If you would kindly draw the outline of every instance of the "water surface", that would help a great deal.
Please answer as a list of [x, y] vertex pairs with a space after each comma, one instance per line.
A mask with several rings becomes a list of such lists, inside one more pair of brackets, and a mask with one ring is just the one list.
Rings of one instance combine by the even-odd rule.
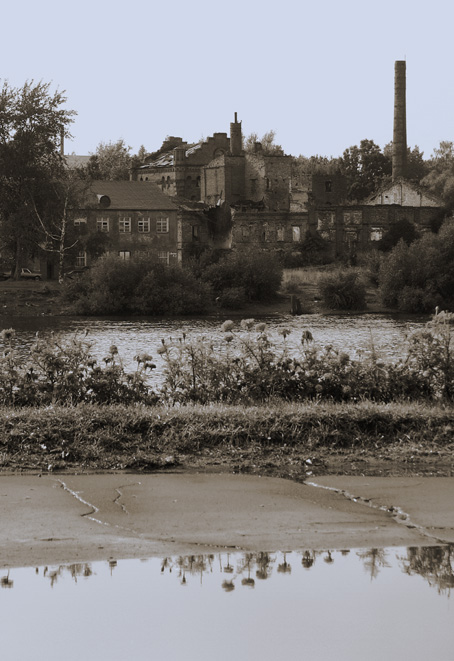
[[438, 547], [260, 553], [230, 553], [75, 564], [66, 566], [13, 569], [1, 579], [0, 602], [0, 621], [3, 634], [2, 660], [117, 661], [127, 659], [168, 661], [257, 660], [295, 659], [338, 660], [454, 659], [454, 609], [451, 596], [454, 585], [454, 546]]

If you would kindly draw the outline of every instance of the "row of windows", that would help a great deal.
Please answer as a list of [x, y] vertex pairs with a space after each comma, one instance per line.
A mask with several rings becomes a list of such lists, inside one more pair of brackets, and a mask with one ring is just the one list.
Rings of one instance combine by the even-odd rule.
[[[285, 241], [285, 227], [277, 227], [274, 235], [272, 230], [266, 229], [263, 233], [263, 239], [266, 241], [276, 240], [277, 241]], [[383, 229], [379, 227], [372, 227], [370, 230], [369, 237], [370, 241], [380, 241], [383, 236]], [[302, 237], [301, 226], [292, 225], [292, 242], [300, 242]], [[320, 230], [321, 237], [332, 242], [336, 237], [336, 229], [330, 229], [328, 230]], [[355, 230], [348, 230], [344, 232], [344, 241], [357, 240], [358, 236], [358, 232]], [[250, 235], [250, 228], [245, 225], [242, 228], [242, 237], [247, 239]]]
[[[160, 234], [169, 232], [169, 218], [162, 217], [155, 220], [156, 233]], [[123, 217], [119, 219], [118, 229], [120, 233], [131, 233], [132, 229], [132, 221], [131, 217]], [[152, 219], [148, 218], [141, 218], [137, 220], [137, 229], [139, 233], [149, 233], [151, 230]], [[97, 230], [103, 232], [110, 232], [110, 218], [99, 217], [96, 221]]]
[[[292, 226], [292, 240], [296, 242], [301, 240], [301, 226]], [[275, 237], [277, 241], [285, 241], [285, 228], [281, 226], [275, 229]], [[247, 226], [242, 226], [242, 237], [247, 239], [250, 235], [250, 228]], [[264, 236], [264, 240], [268, 241], [272, 240], [272, 230], [265, 229]]]
[[[83, 250], [79, 251], [76, 257], [76, 267], [83, 267], [87, 266], [87, 252]], [[170, 252], [166, 251], [158, 251], [157, 254], [158, 259], [164, 263], [169, 264], [170, 262]], [[131, 260], [131, 251], [123, 251], [118, 251], [118, 256], [123, 260]], [[142, 254], [147, 254], [145, 250]]]
[[[154, 221], [157, 234], [169, 233], [169, 217], [160, 217]], [[118, 222], [118, 228], [120, 233], [132, 233], [132, 217], [121, 217]], [[137, 229], [138, 233], [148, 233], [151, 231], [152, 223], [152, 218], [139, 218], [137, 221]], [[99, 217], [96, 220], [96, 227], [99, 232], [109, 232], [111, 228], [111, 218]], [[74, 226], [86, 226], [88, 220], [84, 218], [79, 218], [74, 221]]]

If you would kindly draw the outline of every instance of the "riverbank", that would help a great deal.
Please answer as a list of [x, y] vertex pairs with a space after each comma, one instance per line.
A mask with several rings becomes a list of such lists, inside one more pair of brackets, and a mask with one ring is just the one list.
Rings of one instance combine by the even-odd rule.
[[55, 472], [85, 472], [118, 470], [140, 472], [177, 470], [186, 471], [242, 473], [280, 477], [302, 482], [311, 476], [325, 474], [389, 476], [413, 475], [452, 476], [454, 469], [454, 406], [416, 403], [379, 404], [370, 402], [336, 404], [317, 402], [303, 403], [274, 402], [259, 406], [198, 405], [190, 406], [94, 406], [26, 408], [0, 409], [0, 472], [33, 472], [47, 474]]
[[[315, 269], [289, 269], [285, 271], [281, 293], [272, 301], [264, 303], [250, 303], [246, 307], [233, 310], [226, 309], [221, 311], [227, 316], [247, 318], [274, 315], [287, 315], [291, 313], [291, 294], [295, 295], [300, 299], [303, 314], [326, 313], [333, 313], [323, 307], [318, 294], [318, 278], [323, 270]], [[43, 282], [6, 280], [0, 282], [0, 316], [11, 317], [66, 316], [70, 313], [66, 305], [62, 305], [60, 297], [60, 284], [55, 281], [47, 281]], [[368, 286], [366, 296], [367, 312], [384, 313], [392, 311], [384, 307], [379, 298], [377, 287]], [[220, 309], [214, 306], [209, 313], [218, 314]]]

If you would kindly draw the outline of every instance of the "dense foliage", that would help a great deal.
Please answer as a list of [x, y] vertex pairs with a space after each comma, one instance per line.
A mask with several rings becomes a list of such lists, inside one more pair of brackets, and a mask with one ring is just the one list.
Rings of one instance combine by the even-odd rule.
[[167, 266], [152, 259], [123, 261], [114, 255], [106, 255], [97, 260], [91, 269], [77, 279], [67, 281], [62, 292], [63, 300], [71, 306], [72, 311], [78, 314], [97, 315], [111, 314], [178, 315], [203, 313], [210, 303], [210, 289], [208, 285], [195, 277], [191, 272], [178, 266]]
[[273, 298], [279, 289], [282, 279], [282, 268], [276, 258], [267, 253], [235, 253], [220, 259], [215, 263], [209, 265], [201, 271], [200, 276], [202, 280], [210, 285], [215, 296], [219, 298], [221, 305], [225, 307], [237, 307], [237, 302], [256, 301], [265, 301]]
[[0, 361], [0, 404], [11, 406], [35, 406], [53, 404], [75, 405], [84, 402], [101, 404], [120, 403], [166, 403], [176, 404], [221, 402], [231, 404], [255, 403], [273, 400], [355, 402], [363, 401], [390, 402], [397, 400], [454, 400], [453, 313], [438, 313], [422, 330], [410, 336], [408, 343], [407, 354], [395, 363], [386, 363], [378, 358], [373, 349], [368, 357], [356, 359], [329, 346], [322, 348], [314, 343], [309, 331], [302, 332], [300, 353], [290, 354], [286, 340], [290, 331], [282, 329], [280, 343], [273, 342], [267, 334], [266, 326], [251, 319], [242, 321], [238, 328], [231, 320], [224, 323], [224, 342], [218, 347], [208, 338], [190, 342], [184, 336], [176, 340], [163, 340], [157, 351], [164, 362], [164, 383], [156, 393], [150, 385], [149, 373], [154, 367], [151, 356], [144, 353], [137, 356], [137, 370], [132, 374], [126, 374], [119, 359], [117, 347], [113, 346], [103, 361], [105, 365], [98, 365], [91, 354], [91, 347], [84, 337], [63, 343], [56, 336], [46, 341], [38, 339], [27, 357], [15, 350], [14, 331], [2, 331], [1, 338], [5, 350]]
[[366, 308], [366, 288], [361, 278], [355, 270], [351, 269], [339, 270], [325, 274], [319, 279], [319, 290], [323, 303], [328, 309], [335, 310], [361, 310]]
[[433, 312], [436, 307], [454, 311], [454, 224], [447, 223], [440, 230], [438, 234], [427, 233], [409, 245], [402, 241], [381, 261], [379, 273], [379, 283], [382, 299], [385, 305], [409, 312]]

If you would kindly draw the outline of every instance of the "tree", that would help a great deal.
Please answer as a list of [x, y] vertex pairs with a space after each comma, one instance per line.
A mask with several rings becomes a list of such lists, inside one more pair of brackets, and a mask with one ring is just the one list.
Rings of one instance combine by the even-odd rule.
[[434, 149], [433, 155], [428, 164], [429, 170], [428, 174], [422, 179], [421, 183], [429, 189], [434, 194], [441, 197], [450, 211], [454, 208], [454, 143], [450, 141], [441, 141], [439, 148]]
[[391, 175], [392, 171], [392, 161], [390, 157], [382, 153], [380, 147], [371, 140], [364, 139], [360, 142], [360, 146], [355, 145], [345, 150], [340, 161], [341, 172], [347, 177], [348, 185], [347, 197], [351, 200], [361, 200], [367, 197], [387, 181]]
[[58, 282], [63, 283], [64, 267], [64, 262], [67, 255], [71, 253], [79, 242], [79, 238], [74, 231], [74, 220], [80, 208], [86, 207], [85, 201], [89, 186], [88, 182], [84, 185], [76, 171], [67, 169], [60, 174], [59, 180], [50, 182], [48, 186], [40, 192], [45, 199], [41, 205], [37, 206], [37, 200], [33, 198], [33, 205], [40, 233], [42, 237], [41, 247], [46, 252], [56, 254], [58, 261]]
[[284, 153], [282, 147], [274, 142], [276, 134], [274, 130], [270, 130], [263, 135], [260, 140], [257, 133], [252, 133], [244, 139], [244, 150], [251, 153], [255, 153], [255, 144], [260, 142], [263, 155], [283, 155]]
[[[428, 172], [429, 168], [428, 162], [423, 157], [425, 152], [421, 152], [417, 144], [412, 150], [411, 147], [407, 147], [407, 157], [405, 171], [405, 178], [418, 184]], [[389, 142], [383, 149], [383, 153], [391, 162], [392, 160], [393, 143]]]
[[66, 100], [63, 92], [58, 91], [50, 93], [50, 83], [28, 81], [20, 88], [13, 88], [5, 80], [0, 93], [0, 230], [2, 246], [8, 250], [14, 263], [15, 278], [19, 276], [23, 261], [31, 256], [40, 252], [37, 230], [37, 212], [41, 213], [47, 202], [43, 192], [49, 189], [51, 183], [60, 179], [66, 170], [63, 156], [60, 151], [62, 137], [71, 137], [68, 128], [76, 112], [62, 108]]
[[112, 181], [125, 180], [129, 180], [129, 175], [132, 164], [132, 158], [130, 154], [131, 148], [125, 144], [124, 139], [120, 139], [115, 142], [106, 143], [102, 142], [97, 146], [95, 154], [92, 154], [87, 165], [83, 170], [86, 177], [93, 180], [107, 180]]

